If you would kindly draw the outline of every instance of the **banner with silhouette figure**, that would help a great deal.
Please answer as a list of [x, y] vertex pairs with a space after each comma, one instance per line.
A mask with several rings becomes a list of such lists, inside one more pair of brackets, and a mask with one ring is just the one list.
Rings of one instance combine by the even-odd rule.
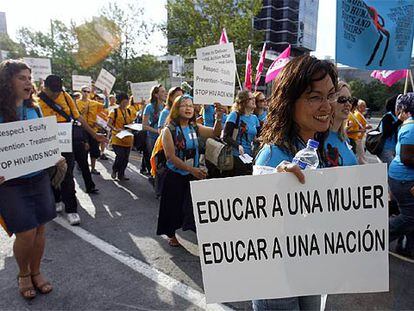
[[413, 41], [414, 15], [414, 0], [398, 0], [392, 1], [370, 0], [337, 0], [337, 8], [336, 61], [342, 64], [362, 69], [373, 70], [395, 70], [408, 68], [410, 64]]

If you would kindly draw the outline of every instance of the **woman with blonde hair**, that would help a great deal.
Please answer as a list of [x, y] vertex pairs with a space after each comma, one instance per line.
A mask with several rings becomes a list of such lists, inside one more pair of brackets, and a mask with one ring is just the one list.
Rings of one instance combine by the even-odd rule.
[[224, 140], [233, 147], [234, 166], [231, 176], [251, 175], [253, 170], [252, 163], [245, 163], [239, 158], [246, 154], [251, 157], [253, 157], [253, 143], [260, 131], [260, 124], [258, 118], [253, 112], [256, 107], [255, 102], [255, 98], [250, 91], [246, 90], [239, 92], [236, 98], [236, 102], [233, 106], [232, 111], [228, 116], [225, 124], [224, 133]]
[[351, 111], [352, 103], [353, 99], [350, 91], [350, 87], [345, 81], [340, 81], [338, 84], [338, 98], [333, 104], [333, 115], [332, 122], [328, 136], [325, 141], [325, 154], [328, 167], [342, 166], [357, 165], [357, 160], [345, 132], [345, 124]]

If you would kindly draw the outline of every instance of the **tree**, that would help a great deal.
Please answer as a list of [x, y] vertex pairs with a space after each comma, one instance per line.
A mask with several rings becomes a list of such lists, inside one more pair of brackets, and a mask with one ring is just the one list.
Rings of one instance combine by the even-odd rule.
[[390, 87], [387, 86], [381, 83], [377, 80], [373, 80], [368, 83], [364, 83], [363, 81], [359, 80], [353, 80], [349, 82], [349, 84], [352, 90], [352, 95], [358, 98], [362, 99], [366, 101], [369, 108], [373, 111], [384, 111], [386, 99], [392, 96], [403, 92], [403, 83], [399, 82]]
[[7, 51], [8, 53], [8, 57], [11, 58], [20, 58], [24, 56], [25, 55], [25, 51], [23, 46], [15, 42], [6, 34], [0, 33], [0, 50]]
[[163, 25], [163, 29], [169, 41], [169, 54], [178, 54], [188, 59], [194, 57], [197, 48], [213, 45], [218, 43], [222, 29], [225, 27], [230, 41], [234, 43], [238, 65], [245, 62], [246, 51], [249, 44], [252, 44], [253, 50], [258, 51], [251, 56], [257, 58], [260, 52], [263, 39], [263, 34], [259, 31], [255, 30], [253, 26], [253, 18], [258, 15], [262, 7], [262, 0], [175, 0], [173, 1], [168, 1], [167, 7], [168, 15], [168, 20], [167, 24]]

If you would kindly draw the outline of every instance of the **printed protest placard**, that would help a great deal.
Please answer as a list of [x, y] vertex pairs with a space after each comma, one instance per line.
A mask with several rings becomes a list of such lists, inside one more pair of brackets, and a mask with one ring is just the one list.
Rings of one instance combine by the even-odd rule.
[[206, 104], [219, 103], [223, 105], [229, 106], [233, 105], [234, 101], [235, 76], [235, 72], [231, 63], [222, 64], [195, 60], [194, 63], [194, 103], [199, 104]]
[[29, 174], [54, 165], [60, 159], [61, 155], [59, 148], [58, 134], [58, 129], [55, 115], [51, 117], [0, 124], [0, 176], [4, 176], [7, 180]]
[[87, 86], [91, 87], [91, 84], [92, 80], [91, 76], [73, 75], [72, 76], [72, 90], [75, 91], [80, 91], [83, 86]]
[[27, 58], [23, 58], [24, 62], [31, 68], [32, 72], [32, 78], [34, 81], [38, 81], [40, 79], [46, 79], [46, 77], [52, 74], [51, 63], [50, 59], [46, 58], [31, 58], [25, 57]]
[[106, 70], [102, 68], [100, 73], [95, 83], [95, 86], [101, 90], [103, 91], [106, 89], [108, 93], [110, 93], [114, 84], [116, 80], [116, 78], [110, 73]]
[[414, 27], [414, 0], [396, 1], [370, 0], [337, 0], [336, 46], [336, 61], [346, 65], [362, 69], [371, 70], [388, 70], [405, 69], [410, 67]]
[[237, 71], [236, 70], [236, 61], [233, 43], [229, 43], [223, 44], [214, 45], [197, 49], [196, 52], [197, 60], [200, 60], [208, 62], [214, 62], [222, 64], [233, 64], [233, 72]]
[[72, 123], [70, 122], [66, 122], [64, 123], [58, 123], [58, 135], [60, 151], [62, 153], [68, 153], [72, 152]]
[[388, 291], [388, 197], [386, 164], [369, 165], [304, 171], [306, 183], [301, 185], [295, 176], [289, 173], [277, 173], [268, 175], [235, 177], [230, 179], [219, 179], [190, 182], [205, 292], [207, 303], [322, 294], [372, 292]]
[[150, 81], [146, 82], [132, 83], [130, 85], [131, 90], [134, 100], [135, 103], [140, 102], [143, 100], [148, 100], [146, 99], [150, 98], [151, 92], [152, 87], [153, 87], [159, 84], [157, 81]]

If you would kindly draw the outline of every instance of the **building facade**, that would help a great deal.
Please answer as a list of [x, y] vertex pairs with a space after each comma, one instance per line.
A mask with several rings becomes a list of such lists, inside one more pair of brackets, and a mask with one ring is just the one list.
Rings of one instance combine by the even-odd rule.
[[7, 29], [6, 16], [5, 12], [0, 12], [0, 33], [7, 34]]
[[254, 25], [257, 30], [264, 31], [264, 39], [270, 51], [277, 54], [281, 52], [290, 44], [292, 47], [292, 55], [298, 55], [314, 51], [316, 47], [317, 26], [318, 14], [319, 0], [263, 0], [263, 6], [261, 12], [254, 20]]

